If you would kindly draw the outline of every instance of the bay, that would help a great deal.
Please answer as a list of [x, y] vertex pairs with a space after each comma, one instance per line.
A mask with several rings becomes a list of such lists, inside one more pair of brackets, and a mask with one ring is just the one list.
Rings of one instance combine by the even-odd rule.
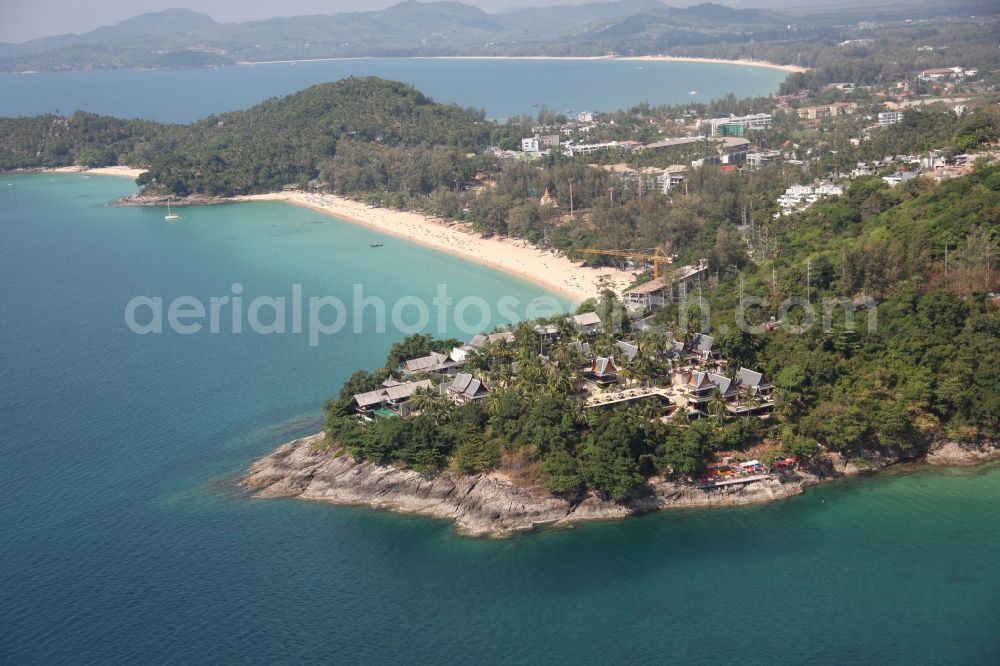
[[28, 74], [0, 73], [0, 116], [36, 115], [46, 113], [68, 114], [80, 110], [119, 117], [186, 123], [215, 113], [246, 108], [270, 97], [286, 95], [312, 85], [348, 77], [373, 75], [409, 83], [436, 100], [484, 109], [490, 118], [505, 118], [523, 114], [536, 115], [542, 104], [558, 112], [613, 111], [646, 102], [653, 104], [705, 102], [733, 93], [739, 98], [774, 94], [788, 73], [779, 70], [731, 64], [613, 60], [512, 59], [508, 60], [404, 58], [339, 60], [245, 65], [211, 69], [145, 71], [129, 69]]

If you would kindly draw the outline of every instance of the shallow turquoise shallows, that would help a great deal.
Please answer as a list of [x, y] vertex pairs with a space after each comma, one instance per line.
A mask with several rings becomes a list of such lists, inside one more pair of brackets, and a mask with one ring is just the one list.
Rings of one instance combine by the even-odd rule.
[[498, 541], [461, 539], [447, 522], [290, 500], [250, 500], [234, 482], [253, 459], [288, 439], [316, 430], [322, 403], [354, 368], [377, 365], [393, 336], [326, 336], [313, 348], [303, 336], [219, 333], [135, 335], [124, 325], [124, 306], [135, 295], [219, 297], [241, 282], [245, 296], [280, 295], [299, 282], [307, 295], [339, 294], [358, 281], [389, 298], [425, 291], [442, 280], [456, 295], [533, 297], [538, 289], [450, 258], [289, 206], [254, 204], [181, 210], [182, 220], [167, 225], [160, 210], [105, 208], [103, 203], [130, 190], [129, 181], [74, 175], [31, 175], [0, 179], [0, 518], [0, 664], [353, 663], [460, 664], [513, 663], [994, 664], [1000, 645], [1000, 468], [934, 471], [907, 469], [812, 489], [804, 496], [774, 505], [714, 511], [679, 511]]
[[437, 100], [484, 109], [491, 118], [504, 118], [524, 114], [535, 115], [543, 104], [558, 112], [612, 111], [648, 101], [653, 104], [705, 102], [733, 93], [739, 98], [774, 94], [787, 72], [759, 67], [709, 63], [553, 60], [448, 60], [403, 58], [399, 59], [369, 59], [234, 66], [217, 69], [166, 70], [162, 71], [120, 70], [31, 74], [0, 74], [0, 116], [33, 115], [43, 113], [70, 113], [81, 110], [127, 118], [138, 117], [171, 122], [189, 122], [213, 113], [249, 107], [269, 97], [285, 95], [316, 84], [348, 77], [373, 75], [409, 83]]

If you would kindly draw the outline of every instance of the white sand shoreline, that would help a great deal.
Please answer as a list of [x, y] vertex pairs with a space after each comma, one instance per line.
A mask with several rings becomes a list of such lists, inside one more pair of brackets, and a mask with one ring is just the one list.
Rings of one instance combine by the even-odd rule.
[[461, 224], [449, 224], [439, 220], [429, 219], [418, 213], [368, 207], [360, 202], [330, 194], [318, 194], [295, 191], [234, 197], [233, 201], [278, 201], [306, 207], [337, 218], [361, 224], [387, 234], [465, 259], [482, 266], [499, 270], [544, 287], [576, 302], [598, 296], [601, 278], [609, 278], [611, 287], [619, 293], [635, 279], [631, 273], [611, 268], [593, 268], [582, 266], [566, 258], [534, 247], [524, 241], [483, 237], [465, 230]]
[[[481, 266], [501, 271], [543, 287], [576, 303], [598, 296], [602, 279], [610, 280], [609, 286], [619, 293], [635, 280], [635, 276], [629, 272], [607, 267], [597, 268], [586, 267], [548, 251], [543, 251], [523, 241], [497, 238], [484, 238], [470, 231], [462, 224], [449, 224], [441, 220], [427, 218], [419, 213], [381, 208], [372, 208], [360, 202], [330, 194], [293, 191], [285, 192], [238, 196], [225, 199], [233, 202], [278, 201], [309, 208], [330, 216], [374, 229], [380, 232], [470, 261]], [[134, 180], [144, 169], [122, 166], [89, 168], [76, 166], [36, 170], [51, 173], [78, 173], [129, 178]]]
[[237, 65], [291, 64], [296, 63], [400, 59], [398, 60], [538, 60], [561, 61], [613, 61], [679, 62], [750, 66], [773, 69], [790, 73], [800, 73], [809, 71], [809, 68], [793, 65], [784, 65], [768, 61], [744, 59], [732, 60], [704, 57], [669, 56], [663, 55], [631, 56], [619, 56], [605, 55], [603, 56], [420, 56], [398, 57], [378, 57], [374, 56], [318, 58], [262, 61], [237, 61]]
[[98, 175], [122, 177], [134, 179], [147, 170], [126, 166], [90, 167], [76, 166], [69, 166], [39, 170], [42, 172], [67, 173], [84, 173], [88, 175]]

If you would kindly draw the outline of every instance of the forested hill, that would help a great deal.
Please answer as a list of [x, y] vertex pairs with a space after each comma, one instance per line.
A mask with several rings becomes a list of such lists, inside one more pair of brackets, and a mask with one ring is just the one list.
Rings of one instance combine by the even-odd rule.
[[323, 173], [324, 179], [335, 186], [338, 180], [351, 179], [352, 190], [388, 185], [388, 179], [409, 179], [404, 186], [414, 192], [429, 192], [439, 186], [451, 187], [469, 177], [465, 153], [487, 145], [492, 124], [484, 120], [483, 112], [437, 103], [409, 85], [371, 77], [353, 78], [315, 86], [280, 99], [271, 99], [249, 109], [209, 117], [189, 125], [164, 124], [77, 113], [69, 117], [0, 118], [0, 169], [51, 167], [79, 164], [94, 166], [121, 164], [150, 167], [140, 183], [180, 196], [191, 194], [230, 195], [275, 190], [288, 183], [303, 184]]

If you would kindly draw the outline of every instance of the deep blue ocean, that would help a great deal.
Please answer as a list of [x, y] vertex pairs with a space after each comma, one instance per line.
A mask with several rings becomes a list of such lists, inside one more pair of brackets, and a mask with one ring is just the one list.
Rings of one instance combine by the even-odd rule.
[[484, 109], [490, 118], [505, 118], [522, 114], [536, 115], [541, 104], [558, 112], [613, 111], [647, 101], [653, 104], [706, 102], [732, 92], [739, 98], [774, 94], [787, 73], [773, 69], [723, 64], [631, 61], [515, 60], [451, 60], [406, 58], [402, 59], [364, 59], [232, 66], [216, 69], [168, 70], [159, 71], [115, 70], [28, 74], [0, 74], [0, 116], [34, 115], [44, 113], [68, 114], [80, 110], [128, 118], [136, 117], [173, 122], [189, 122], [213, 113], [245, 108], [271, 97], [285, 95], [312, 85], [351, 76], [373, 75], [409, 83], [437, 100]]
[[963, 470], [899, 469], [879, 476], [833, 483], [781, 504], [711, 511], [686, 510], [495, 541], [458, 538], [448, 522], [290, 500], [251, 500], [236, 484], [250, 462], [290, 438], [316, 431], [323, 402], [355, 368], [378, 366], [394, 336], [326, 335], [314, 348], [304, 336], [218, 333], [136, 335], [125, 325], [124, 307], [135, 295], [203, 298], [229, 294], [238, 281], [247, 297], [287, 294], [295, 282], [308, 294], [348, 296], [354, 282], [388, 299], [427, 295], [442, 281], [455, 297], [513, 295], [526, 302], [538, 294], [535, 287], [440, 254], [284, 204], [247, 204], [182, 210], [183, 219], [167, 225], [162, 210], [105, 207], [104, 203], [133, 189], [126, 179], [44, 174], [2, 177], [0, 188], [0, 454], [5, 474], [0, 489], [0, 664], [333, 663], [477, 664], [510, 663], [995, 664], [1000, 646], [1000, 466]]

